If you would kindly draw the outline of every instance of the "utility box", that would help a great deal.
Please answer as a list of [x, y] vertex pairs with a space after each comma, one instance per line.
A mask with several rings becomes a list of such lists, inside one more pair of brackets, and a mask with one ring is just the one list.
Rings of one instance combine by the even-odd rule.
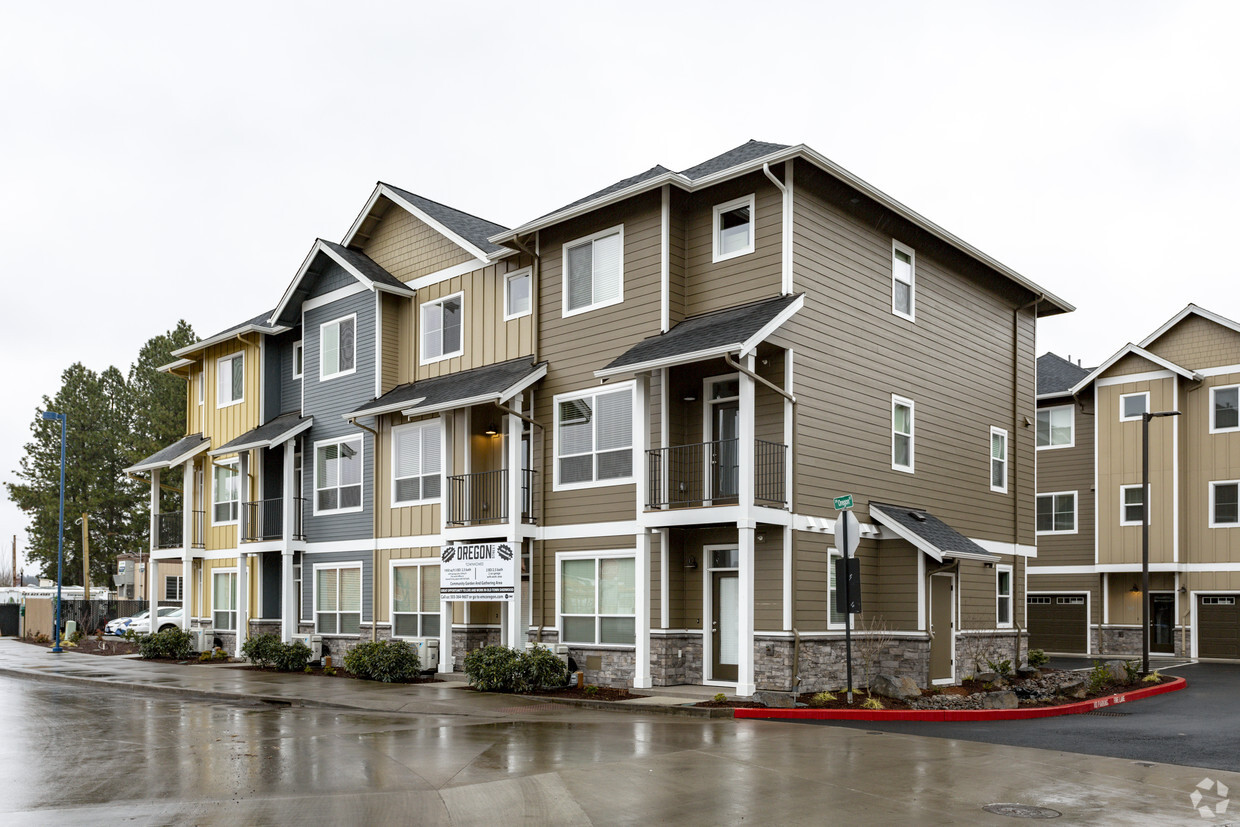
[[311, 660], [316, 662], [322, 660], [322, 635], [306, 633], [308, 634], [298, 634], [290, 636], [290, 641], [297, 641], [302, 643], [308, 647], [311, 651]]
[[440, 659], [439, 645], [441, 641], [437, 638], [413, 638], [408, 641], [417, 651], [420, 663], [420, 667], [423, 672], [433, 672], [438, 670]]

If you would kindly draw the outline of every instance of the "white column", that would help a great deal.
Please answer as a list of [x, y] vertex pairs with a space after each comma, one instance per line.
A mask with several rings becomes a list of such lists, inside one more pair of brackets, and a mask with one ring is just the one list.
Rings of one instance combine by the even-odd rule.
[[294, 498], [296, 491], [295, 468], [295, 448], [296, 438], [291, 438], [284, 443], [284, 450], [282, 482], [283, 500], [283, 523], [281, 557], [281, 637], [283, 642], [288, 643], [297, 630], [298, 608], [295, 604], [295, 597], [293, 571], [294, 554], [292, 538], [296, 524], [294, 519], [296, 504]]
[[[635, 575], [636, 579], [635, 610], [635, 667], [632, 686], [637, 689], [651, 688], [651, 638], [650, 631], [651, 575], [651, 529], [639, 528], [636, 535]], [[636, 515], [639, 521], [649, 501], [650, 476], [647, 470], [648, 450], [650, 446], [651, 421], [649, 399], [649, 375], [643, 373], [636, 376], [634, 407], [636, 412], [635, 421], [634, 446], [639, 459], [636, 477]]]
[[193, 490], [194, 460], [190, 459], [183, 464], [183, 481], [182, 485], [183, 497], [182, 566], [182, 616], [181, 629], [188, 631], [192, 624], [192, 607], [190, 586], [192, 570], [193, 509]]
[[149, 605], [149, 624], [148, 631], [153, 634], [158, 630], [157, 622], [158, 618], [158, 606], [159, 592], [157, 586], [157, 566], [154, 557], [147, 560], [147, 574]]
[[[754, 675], [754, 571], [755, 522], [752, 518], [755, 478], [755, 382], [742, 372], [739, 377], [739, 421], [738, 425], [739, 469], [739, 503], [741, 518], [738, 522], [738, 673], [737, 696], [751, 696], [755, 690]], [[743, 363], [751, 372], [754, 367], [754, 357], [750, 354]]]
[[241, 451], [238, 456], [238, 494], [239, 498], [238, 511], [237, 543], [239, 547], [248, 533], [248, 514], [249, 510], [246, 505], [250, 498], [249, 485], [249, 459], [250, 455], [248, 451]]
[[160, 482], [161, 472], [159, 468], [151, 470], [150, 520], [150, 535], [149, 550], [153, 552], [158, 548], [159, 525], [160, 491]]
[[452, 636], [453, 603], [449, 601], [441, 601], [440, 622], [440, 659], [438, 672], [445, 673], [453, 671]]
[[[149, 629], [152, 633], [156, 631], [155, 621], [157, 617], [158, 595], [154, 587], [154, 573], [156, 568], [153, 555], [159, 544], [160, 491], [161, 469], [153, 469], [151, 473], [151, 498], [150, 503], [151, 525], [150, 548], [146, 562], [147, 569], [146, 573], [147, 595], [150, 622]], [[135, 573], [135, 585], [141, 581], [143, 573], [139, 571]]]
[[[520, 533], [522, 502], [521, 442], [523, 426], [523, 420], [511, 414], [507, 416], [507, 443], [506, 447], [507, 487], [506, 491], [508, 520], [507, 528], [508, 542], [513, 551], [515, 571], [514, 578], [514, 590], [511, 601], [502, 608], [507, 625], [505, 629], [507, 645], [516, 650], [523, 650], [527, 638], [525, 620], [522, 614], [522, 593], [521, 564], [524, 551]], [[522, 401], [519, 395], [510, 402], [513, 409], [520, 412]]]
[[249, 614], [248, 610], [249, 600], [249, 555], [239, 551], [238, 556], [237, 597], [237, 630], [235, 652], [235, 657], [242, 657], [241, 649], [248, 634]]

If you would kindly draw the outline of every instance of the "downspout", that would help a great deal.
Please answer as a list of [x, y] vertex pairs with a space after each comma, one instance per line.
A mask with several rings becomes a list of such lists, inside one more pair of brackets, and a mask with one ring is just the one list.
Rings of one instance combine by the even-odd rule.
[[372, 642], [377, 641], [377, 608], [379, 604], [378, 600], [377, 541], [379, 530], [379, 514], [377, 494], [379, 435], [378, 431], [358, 422], [355, 417], [349, 417], [349, 423], [368, 432], [374, 436], [375, 444], [374, 455], [372, 459], [372, 604]]
[[[1034, 300], [1015, 309], [1013, 319], [1013, 433], [1021, 423], [1018, 397], [1019, 387], [1019, 322], [1021, 314], [1028, 309], [1035, 308], [1045, 298], [1043, 294], [1039, 294]], [[1018, 582], [1017, 577], [1022, 568], [1027, 569], [1027, 559], [1022, 563], [1022, 556], [1014, 553], [1013, 582], [1011, 586], [1012, 600], [1011, 614], [1015, 631], [1014, 662], [1017, 667], [1022, 663], [1022, 637], [1023, 631], [1016, 605], [1017, 582], [1025, 583], [1023, 576]], [[1008, 447], [1012, 469], [1013, 517], [1013, 528], [1014, 552], [1019, 544], [1019, 512], [1018, 453], [1015, 449], [1016, 441], [1011, 439]], [[1023, 605], [1027, 606], [1027, 593]]]
[[[771, 172], [769, 163], [764, 163], [762, 169], [767, 178], [771, 181], [781, 194], [782, 214], [781, 240], [782, 252], [781, 275], [781, 295], [788, 295], [792, 294], [792, 270], [791, 259], [792, 251], [791, 247], [792, 239], [792, 201], [788, 185], [781, 181]], [[792, 179], [791, 160], [785, 166], [786, 174], [790, 184]]]

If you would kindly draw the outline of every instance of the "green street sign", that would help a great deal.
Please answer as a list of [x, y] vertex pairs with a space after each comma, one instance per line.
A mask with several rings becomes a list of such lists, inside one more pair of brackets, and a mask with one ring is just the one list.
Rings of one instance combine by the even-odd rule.
[[854, 504], [852, 495], [850, 494], [834, 498], [834, 506], [836, 510], [845, 510], [853, 508]]

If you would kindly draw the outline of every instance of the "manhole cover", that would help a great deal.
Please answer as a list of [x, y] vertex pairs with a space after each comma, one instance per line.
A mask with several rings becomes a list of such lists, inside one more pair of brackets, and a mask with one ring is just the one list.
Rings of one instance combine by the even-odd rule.
[[1009, 803], [996, 803], [983, 806], [982, 809], [987, 812], [1017, 818], [1044, 819], [1058, 818], [1062, 815], [1059, 811], [1038, 806]]

